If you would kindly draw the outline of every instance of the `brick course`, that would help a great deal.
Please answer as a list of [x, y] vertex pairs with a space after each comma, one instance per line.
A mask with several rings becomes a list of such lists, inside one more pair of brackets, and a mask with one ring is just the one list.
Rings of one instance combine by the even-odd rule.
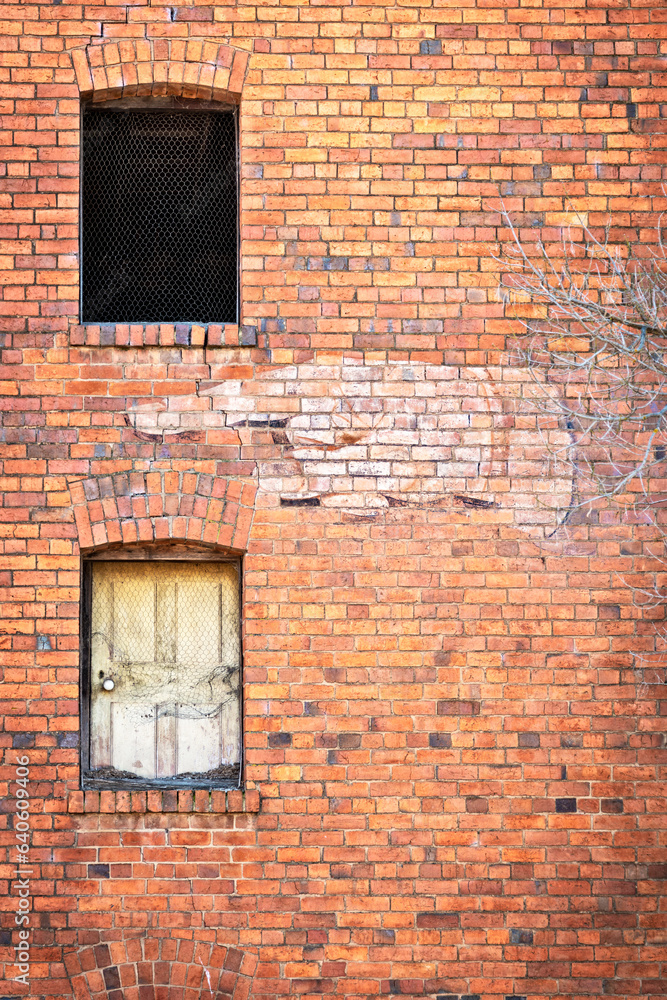
[[[441, 3], [437, 0], [345, 2], [35, 4], [28, 1], [3, 8], [0, 63], [5, 161], [0, 205], [2, 476], [0, 593], [2, 689], [3, 897], [0, 944], [6, 995], [157, 1000], [253, 996], [506, 998], [664, 994], [664, 691], [658, 666], [635, 658], [657, 648], [650, 614], [642, 618], [621, 578], [646, 571], [647, 531], [604, 514], [561, 521], [573, 483], [544, 460], [528, 374], [512, 358], [512, 335], [520, 328], [499, 297], [496, 255], [509, 237], [497, 213], [500, 193], [526, 240], [556, 247], [567, 227], [612, 225], [612, 240], [650, 249], [666, 198], [667, 18], [659, 3]], [[81, 557], [120, 545], [173, 542], [243, 554], [245, 783], [243, 792], [82, 792], [79, 779], [79, 594]], [[240, 103], [242, 293], [239, 324], [80, 324], [78, 310], [79, 101], [166, 95]], [[12, 982], [15, 758], [30, 757], [33, 892], [31, 990]]]

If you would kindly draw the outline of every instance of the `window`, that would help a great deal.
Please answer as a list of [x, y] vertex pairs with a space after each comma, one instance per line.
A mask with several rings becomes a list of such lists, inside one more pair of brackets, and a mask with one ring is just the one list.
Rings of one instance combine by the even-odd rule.
[[120, 560], [87, 563], [84, 574], [84, 625], [88, 666], [83, 692], [84, 716], [88, 720], [83, 782], [88, 787], [166, 787], [177, 785], [203, 787], [238, 784], [241, 760], [239, 566], [232, 562], [136, 561]]
[[101, 108], [84, 106], [82, 117], [82, 322], [111, 323], [193, 322], [236, 323], [238, 259], [236, 117], [234, 110], [202, 109], [201, 102], [166, 99], [169, 108], [151, 106], [127, 107], [127, 101], [108, 102]]

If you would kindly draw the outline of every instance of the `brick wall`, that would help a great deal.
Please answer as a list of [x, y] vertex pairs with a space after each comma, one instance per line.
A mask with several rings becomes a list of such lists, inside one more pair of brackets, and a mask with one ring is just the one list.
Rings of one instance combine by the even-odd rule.
[[[0, 945], [8, 995], [146, 1000], [205, 997], [469, 997], [634, 996], [665, 993], [664, 827], [662, 674], [634, 659], [656, 643], [618, 575], [642, 571], [642, 535], [605, 518], [559, 525], [573, 484], [543, 459], [527, 374], [512, 359], [507, 339], [518, 327], [498, 299], [495, 253], [508, 236], [497, 216], [499, 190], [527, 240], [558, 241], [567, 223], [603, 227], [611, 213], [614, 240], [648, 245], [664, 203], [667, 21], [661, 3], [425, 1], [173, 3], [7, 4], [2, 20], [2, 317], [2, 692], [3, 891]], [[113, 545], [172, 541], [244, 552], [245, 791], [234, 793], [81, 793], [79, 779], [79, 592], [81, 555]], [[230, 99], [241, 102], [242, 311], [239, 326], [80, 326], [78, 310], [79, 99], [151, 94]], [[29, 757], [32, 837], [31, 987], [15, 984], [14, 775], [16, 755]]]

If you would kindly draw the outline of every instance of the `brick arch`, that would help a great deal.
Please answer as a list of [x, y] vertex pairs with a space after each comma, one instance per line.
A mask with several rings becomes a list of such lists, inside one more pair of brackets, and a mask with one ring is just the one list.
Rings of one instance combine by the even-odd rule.
[[145, 97], [172, 96], [238, 102], [248, 66], [249, 55], [247, 51], [213, 41], [190, 39], [136, 39], [93, 44], [81, 49], [73, 50], [72, 55], [76, 78], [81, 95], [99, 101], [131, 96]]
[[143, 937], [88, 946], [65, 956], [65, 964], [76, 1000], [182, 1000], [247, 1000], [251, 995], [252, 979], [257, 963], [256, 957], [233, 949], [208, 943], [162, 937]]
[[115, 545], [176, 541], [222, 547], [241, 552], [247, 550], [254, 509], [256, 488], [252, 485], [202, 472], [159, 469], [148, 472], [131, 471], [80, 479], [70, 478], [68, 482], [71, 503], [77, 528], [80, 548], [83, 552]]

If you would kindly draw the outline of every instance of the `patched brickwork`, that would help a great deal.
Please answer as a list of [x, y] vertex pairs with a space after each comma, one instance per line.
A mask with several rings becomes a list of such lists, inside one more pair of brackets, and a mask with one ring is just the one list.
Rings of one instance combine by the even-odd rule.
[[[150, 1000], [409, 997], [461, 1000], [663, 995], [663, 956], [665, 700], [654, 627], [622, 582], [650, 570], [648, 531], [605, 514], [574, 514], [572, 471], [546, 460], [530, 381], [512, 346], [522, 315], [499, 296], [499, 255], [510, 238], [498, 213], [501, 195], [525, 243], [557, 247], [586, 223], [599, 235], [611, 218], [611, 240], [652, 251], [666, 196], [667, 23], [662, 5], [648, 2], [517, 5], [510, 0], [342, 2], [35, 4], [28, 1], [4, 7], [1, 63], [4, 165], [0, 211], [2, 289], [0, 574], [2, 698], [2, 920], [3, 995]], [[242, 789], [83, 790], [80, 781], [80, 561], [127, 545], [242, 556], [244, 769]], [[241, 290], [238, 323], [81, 324], [79, 313], [79, 130], [81, 101], [168, 99], [230, 102], [239, 107]], [[16, 755], [30, 759], [31, 986], [15, 982]]]

